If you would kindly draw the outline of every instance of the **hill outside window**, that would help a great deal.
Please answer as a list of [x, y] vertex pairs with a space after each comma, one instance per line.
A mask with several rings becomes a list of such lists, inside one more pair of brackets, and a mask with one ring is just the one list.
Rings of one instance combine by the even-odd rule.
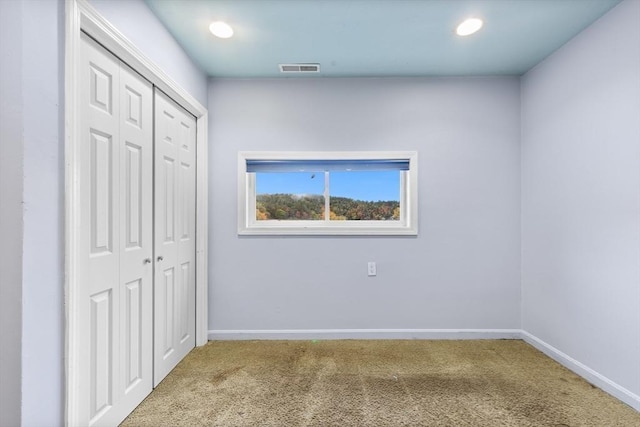
[[238, 152], [238, 234], [261, 235], [417, 235], [417, 151], [405, 152]]

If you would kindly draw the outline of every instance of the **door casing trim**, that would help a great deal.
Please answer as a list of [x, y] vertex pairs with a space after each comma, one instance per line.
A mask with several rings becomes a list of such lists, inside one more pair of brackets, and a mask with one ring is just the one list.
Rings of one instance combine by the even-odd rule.
[[207, 342], [208, 322], [208, 151], [207, 139], [208, 125], [208, 110], [190, 94], [170, 78], [165, 72], [149, 59], [121, 33], [107, 21], [85, 0], [66, 0], [65, 9], [65, 143], [64, 161], [65, 175], [65, 386], [65, 424], [71, 426], [81, 425], [78, 416], [78, 383], [80, 373], [76, 370], [79, 358], [86, 357], [78, 341], [77, 327], [78, 323], [78, 280], [83, 264], [79, 258], [80, 226], [79, 182], [80, 108], [77, 83], [79, 75], [80, 45], [81, 31], [88, 34], [196, 117], [196, 345], [201, 346]]

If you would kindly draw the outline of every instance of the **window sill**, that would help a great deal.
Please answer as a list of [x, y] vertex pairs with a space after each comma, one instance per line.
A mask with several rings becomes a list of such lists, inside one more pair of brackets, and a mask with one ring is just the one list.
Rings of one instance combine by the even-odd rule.
[[316, 236], [323, 235], [338, 236], [342, 235], [347, 236], [414, 236], [418, 234], [417, 227], [410, 227], [398, 225], [383, 226], [379, 224], [373, 225], [361, 225], [357, 226], [353, 225], [338, 226], [332, 225], [302, 225], [298, 226], [285, 223], [281, 225], [271, 224], [268, 226], [261, 226], [257, 225], [246, 227], [241, 227], [238, 231], [238, 235], [284, 235], [307, 236]]

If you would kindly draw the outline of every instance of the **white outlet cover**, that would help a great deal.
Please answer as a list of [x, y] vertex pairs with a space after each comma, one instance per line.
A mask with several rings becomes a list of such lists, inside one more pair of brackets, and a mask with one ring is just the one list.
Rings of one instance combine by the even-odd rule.
[[368, 262], [368, 276], [376, 276], [377, 272], [376, 263], [374, 262]]

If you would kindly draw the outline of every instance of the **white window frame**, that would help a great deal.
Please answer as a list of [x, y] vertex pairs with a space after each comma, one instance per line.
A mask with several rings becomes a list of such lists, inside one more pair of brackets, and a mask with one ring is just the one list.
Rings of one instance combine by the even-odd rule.
[[[238, 235], [418, 235], [418, 155], [416, 151], [403, 151], [293, 152], [239, 151], [238, 156]], [[267, 220], [256, 220], [256, 194], [255, 173], [247, 173], [247, 160], [317, 160], [409, 160], [409, 170], [401, 172], [400, 210], [402, 215], [398, 221], [334, 221], [330, 221], [325, 214], [325, 220]]]

